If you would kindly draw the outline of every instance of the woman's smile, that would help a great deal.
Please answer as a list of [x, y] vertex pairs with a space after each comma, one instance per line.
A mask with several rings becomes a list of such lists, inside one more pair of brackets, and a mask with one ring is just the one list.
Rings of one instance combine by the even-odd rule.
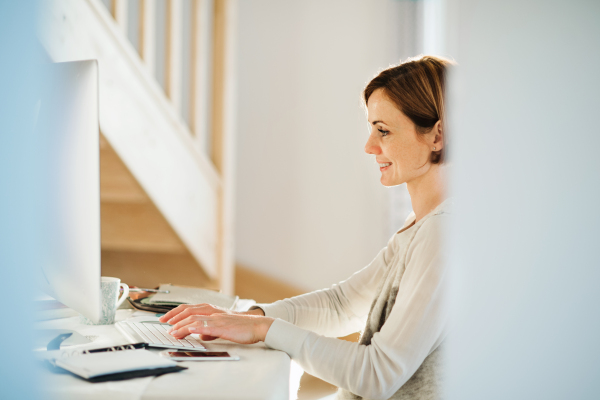
[[383, 172], [389, 168], [392, 164], [391, 162], [383, 162], [377, 161], [378, 164], [381, 172]]

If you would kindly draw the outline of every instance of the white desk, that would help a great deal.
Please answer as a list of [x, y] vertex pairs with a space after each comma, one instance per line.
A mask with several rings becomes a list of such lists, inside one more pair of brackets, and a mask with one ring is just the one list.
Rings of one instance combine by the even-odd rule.
[[[189, 370], [153, 377], [140, 378], [123, 381], [99, 383], [89, 383], [70, 375], [51, 374], [48, 370], [43, 373], [44, 392], [52, 398], [85, 400], [92, 399], [128, 400], [153, 399], [186, 399], [237, 400], [248, 399], [265, 400], [296, 399], [300, 378], [303, 372], [285, 353], [266, 348], [263, 343], [252, 345], [239, 345], [220, 340], [206, 343], [208, 350], [228, 352], [240, 356], [240, 361], [181, 362]], [[73, 317], [41, 322], [38, 327], [48, 329], [60, 328], [74, 330], [86, 336], [99, 336], [94, 342], [81, 348], [104, 347], [128, 342], [113, 325], [105, 326], [89, 326], [81, 324], [78, 317]], [[133, 314], [134, 310], [118, 310], [117, 320], [128, 318]]]

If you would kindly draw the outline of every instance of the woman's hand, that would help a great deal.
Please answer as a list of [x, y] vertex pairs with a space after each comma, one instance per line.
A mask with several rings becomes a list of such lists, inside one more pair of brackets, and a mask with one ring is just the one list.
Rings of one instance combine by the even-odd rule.
[[258, 308], [249, 311], [241, 312], [237, 312], [204, 303], [205, 304], [189, 305], [180, 305], [159, 318], [159, 321], [163, 323], [168, 323], [172, 325], [192, 315], [211, 315], [221, 313], [240, 315], [251, 315], [264, 316], [262, 309]]
[[173, 325], [186, 318], [193, 315], [211, 315], [221, 313], [228, 313], [233, 314], [234, 312], [229, 310], [218, 307], [208, 304], [198, 304], [196, 305], [181, 305], [175, 308], [159, 318], [159, 322], [168, 323]]
[[[182, 304], [167, 313], [157, 320], [174, 325], [170, 332], [176, 339], [181, 339], [192, 333], [200, 334], [202, 340], [214, 340], [218, 337], [239, 343], [255, 343], [264, 340], [274, 319], [265, 317], [259, 321], [251, 319], [265, 316], [260, 308], [243, 312], [237, 312], [214, 306], [210, 304]], [[233, 318], [216, 318], [229, 316]], [[206, 328], [203, 321], [207, 321]], [[241, 317], [241, 319], [234, 318]]]
[[193, 315], [181, 320], [175, 324], [169, 333], [177, 339], [181, 339], [193, 333], [201, 335], [203, 340], [219, 338], [242, 344], [250, 344], [265, 340], [268, 330], [275, 319], [267, 317], [245, 314], [246, 315], [221, 312], [210, 315]]

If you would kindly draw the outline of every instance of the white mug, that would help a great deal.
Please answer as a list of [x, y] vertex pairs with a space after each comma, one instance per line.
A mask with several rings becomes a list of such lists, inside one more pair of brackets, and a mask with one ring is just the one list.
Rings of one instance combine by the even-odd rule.
[[[129, 287], [126, 283], [121, 283], [119, 278], [111, 277], [101, 277], [101, 296], [102, 310], [100, 320], [96, 325], [107, 325], [114, 324], [116, 312], [118, 308], [125, 300], [128, 296], [129, 292]], [[85, 318], [84, 323], [91, 325], [92, 323], [89, 319]], [[119, 288], [123, 287], [123, 293], [119, 299]]]

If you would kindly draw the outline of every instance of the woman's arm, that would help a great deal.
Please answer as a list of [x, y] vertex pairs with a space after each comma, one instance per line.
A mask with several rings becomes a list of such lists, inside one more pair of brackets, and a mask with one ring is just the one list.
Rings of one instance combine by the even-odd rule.
[[207, 304], [189, 305], [182, 305], [172, 310], [159, 319], [162, 322], [167, 322], [173, 325], [185, 321], [194, 322], [194, 318], [187, 320], [193, 316], [206, 316], [220, 314], [258, 316], [263, 316], [282, 319], [305, 329], [311, 330], [317, 333], [333, 337], [343, 336], [356, 332], [364, 328], [365, 320], [379, 284], [382, 280], [387, 267], [387, 262], [391, 257], [393, 250], [393, 240], [389, 241], [388, 247], [384, 248], [368, 266], [354, 274], [348, 279], [328, 289], [320, 290], [270, 304], [259, 304], [255, 309], [245, 312], [234, 312]]
[[445, 300], [448, 273], [442, 261], [440, 235], [446, 215], [438, 215], [432, 217], [422, 225], [410, 248], [406, 268], [395, 303], [388, 318], [380, 331], [374, 334], [369, 346], [321, 336], [280, 320], [275, 320], [268, 331], [265, 342], [270, 347], [285, 351], [309, 373], [366, 398], [389, 398], [409, 379], [430, 353], [436, 349], [444, 338], [447, 319]]
[[[379, 285], [382, 281], [396, 250], [395, 234], [388, 243], [368, 266], [357, 272], [348, 279], [328, 289], [319, 290], [303, 295], [269, 304], [262, 304], [256, 305], [263, 310], [264, 315], [284, 320], [302, 328], [307, 329], [319, 334], [335, 337], [345, 336], [358, 331], [364, 328], [367, 316]], [[410, 227], [415, 219], [414, 213], [411, 213], [404, 223], [404, 228]]]
[[391, 244], [384, 248], [368, 266], [357, 272], [346, 280], [327, 289], [319, 290], [306, 294], [268, 304], [259, 304], [265, 315], [269, 317], [282, 319], [297, 326], [323, 335], [336, 337], [343, 336], [356, 332], [364, 328], [366, 318], [378, 287], [384, 276], [387, 266], [387, 261], [392, 251]]
[[380, 331], [374, 334], [370, 345], [366, 346], [320, 335], [279, 319], [249, 315], [216, 314], [209, 316], [193, 316], [175, 325], [176, 332], [175, 337], [183, 337], [190, 333], [219, 337], [241, 343], [252, 343], [263, 340], [270, 347], [286, 352], [308, 372], [335, 385], [367, 398], [389, 398], [412, 376], [427, 356], [437, 348], [444, 338], [447, 319], [445, 304], [448, 273], [442, 260], [440, 235], [446, 215], [437, 215], [424, 222], [409, 249], [406, 268], [395, 303], [388, 318]]

